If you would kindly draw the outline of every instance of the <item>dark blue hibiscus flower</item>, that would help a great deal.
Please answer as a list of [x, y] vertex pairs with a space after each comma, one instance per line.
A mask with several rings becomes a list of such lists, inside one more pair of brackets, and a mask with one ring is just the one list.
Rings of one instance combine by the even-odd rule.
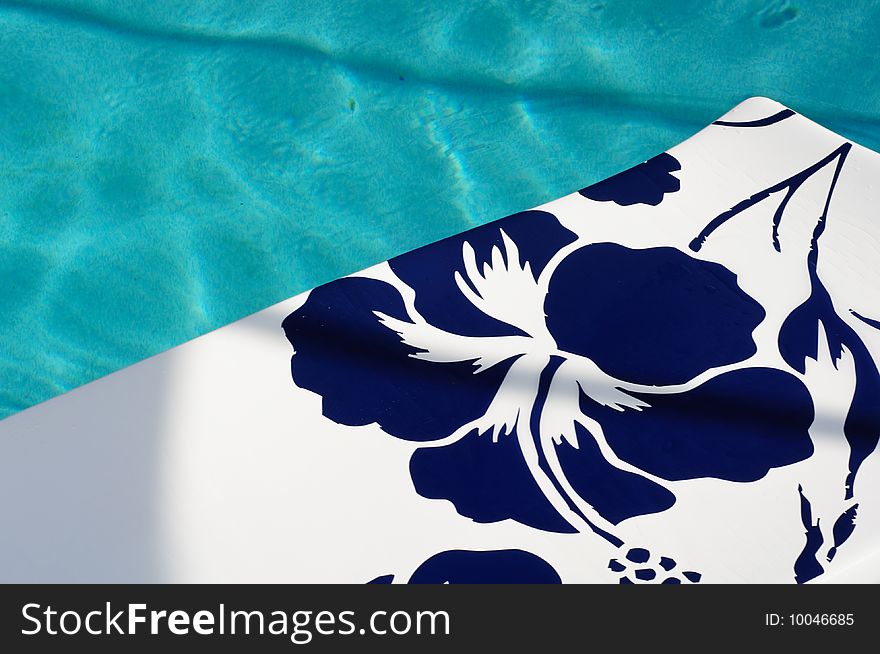
[[741, 366], [756, 350], [751, 334], [764, 317], [763, 308], [737, 285], [736, 277], [724, 267], [667, 247], [633, 250], [614, 243], [583, 244], [548, 212], [531, 211], [501, 220], [391, 260], [382, 278], [350, 277], [317, 288], [282, 325], [294, 349], [292, 372], [296, 385], [322, 395], [325, 416], [344, 425], [378, 424], [388, 435], [421, 443], [409, 465], [416, 490], [425, 497], [450, 500], [460, 514], [481, 523], [511, 519], [542, 530], [570, 532], [592, 529], [614, 542], [613, 525], [629, 517], [668, 509], [676, 500], [664, 482], [709, 476], [734, 481], [758, 480], [772, 468], [803, 460], [813, 452], [808, 430], [814, 415], [808, 391], [796, 377], [778, 370]]
[[612, 201], [621, 206], [627, 206], [635, 204], [644, 204], [654, 206], [660, 204], [666, 194], [677, 192], [680, 188], [680, 180], [670, 173], [682, 169], [677, 159], [668, 153], [663, 153], [636, 166], [579, 191], [582, 196], [597, 201]]

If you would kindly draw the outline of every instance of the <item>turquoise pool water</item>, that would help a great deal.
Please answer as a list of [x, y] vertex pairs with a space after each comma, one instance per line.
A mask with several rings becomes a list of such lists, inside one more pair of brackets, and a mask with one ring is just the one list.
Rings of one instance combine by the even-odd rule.
[[880, 68], [875, 64], [880, 2], [482, 2], [304, 1], [300, 2], [52, 0], [0, 4], [0, 418], [316, 285], [455, 232], [554, 198], [628, 167], [678, 142], [740, 100], [758, 94], [773, 97], [869, 147], [880, 148]]

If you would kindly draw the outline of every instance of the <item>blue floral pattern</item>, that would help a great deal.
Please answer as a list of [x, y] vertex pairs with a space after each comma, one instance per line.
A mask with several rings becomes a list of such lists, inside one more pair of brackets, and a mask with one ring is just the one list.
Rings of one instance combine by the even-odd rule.
[[[837, 316], [810, 260], [815, 297], [788, 320], [779, 341], [792, 371], [747, 365], [757, 348], [751, 334], [766, 316], [763, 307], [740, 287], [732, 271], [673, 247], [631, 249], [616, 243], [583, 243], [548, 211], [529, 211], [461, 234], [387, 262], [399, 284], [368, 277], [348, 277], [313, 290], [304, 304], [284, 320], [283, 328], [294, 349], [291, 368], [295, 384], [322, 396], [324, 415], [342, 425], [378, 424], [389, 435], [421, 444], [410, 461], [410, 473], [419, 495], [452, 502], [459, 514], [482, 524], [511, 519], [537, 529], [561, 533], [593, 531], [617, 547], [624, 544], [613, 532], [623, 519], [668, 510], [677, 500], [666, 482], [707, 477], [743, 483], [761, 479], [769, 470], [804, 460], [814, 452], [808, 432], [815, 414], [809, 391], [795, 373], [816, 342], [812, 325], [821, 320], [859, 360], [861, 396], [850, 438], [854, 463], [848, 485], [851, 491], [857, 466], [876, 447], [880, 421], [876, 402], [865, 395], [880, 389], [880, 376], [861, 342]], [[656, 205], [680, 186], [670, 172], [681, 168], [674, 156], [663, 155], [579, 193], [593, 200]], [[736, 208], [714, 219], [690, 246], [695, 252], [719, 225], [738, 213]], [[845, 157], [845, 153], [804, 170], [806, 176]], [[796, 189], [803, 180], [793, 178], [779, 188]], [[770, 197], [770, 190], [752, 197], [753, 204]], [[787, 195], [773, 225], [774, 240]], [[644, 571], [632, 573], [639, 579], [657, 576]], [[699, 580], [699, 573], [688, 571], [685, 580]], [[810, 257], [818, 256], [818, 232]]]

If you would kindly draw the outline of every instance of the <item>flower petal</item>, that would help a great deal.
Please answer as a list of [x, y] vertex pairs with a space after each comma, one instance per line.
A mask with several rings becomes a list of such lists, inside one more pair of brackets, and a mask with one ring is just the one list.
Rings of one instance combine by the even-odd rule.
[[409, 580], [409, 584], [561, 584], [561, 578], [554, 568], [543, 559], [532, 553], [516, 549], [504, 550], [484, 551], [452, 550], [441, 552], [431, 557], [419, 566]]
[[636, 394], [651, 406], [640, 411], [615, 411], [598, 405], [583, 396], [582, 410], [600, 422], [609, 445], [621, 459], [667, 481], [710, 477], [740, 482], [754, 481], [763, 477], [772, 468], [788, 465], [805, 459], [813, 453], [813, 445], [808, 432], [814, 417], [812, 400], [804, 384], [791, 374], [771, 368], [744, 368], [720, 375], [687, 392], [672, 394]]
[[475, 430], [456, 442], [443, 447], [418, 449], [413, 455], [410, 464], [410, 472], [417, 491], [422, 496], [431, 499], [445, 499], [452, 502], [459, 514], [481, 523], [487, 523], [511, 519], [541, 530], [568, 533], [576, 531], [553, 507], [543, 494], [527, 466], [515, 434], [502, 434], [495, 443], [489, 434], [478, 435]]
[[529, 262], [532, 273], [537, 277], [555, 253], [565, 245], [574, 241], [577, 237], [562, 226], [553, 214], [535, 210], [519, 213], [448, 238], [390, 260], [389, 265], [399, 278], [416, 291], [415, 307], [430, 324], [445, 330], [470, 336], [525, 335], [521, 330], [487, 315], [476, 308], [462, 293], [457, 286], [455, 275], [466, 273], [463, 254], [466, 243], [473, 249], [478, 270], [486, 263], [492, 264], [493, 248], [498, 251], [497, 258], [506, 250], [501, 230], [516, 244], [521, 262]]
[[597, 201], [612, 201], [621, 206], [627, 206], [635, 204], [659, 205], [666, 194], [677, 192], [680, 188], [680, 180], [669, 173], [682, 169], [676, 158], [666, 152], [651, 159], [579, 191], [582, 196]]
[[649, 385], [683, 384], [707, 369], [744, 360], [757, 350], [750, 334], [766, 315], [761, 306], [737, 286], [735, 275], [719, 264], [698, 260], [676, 249], [667, 247], [634, 250], [609, 242], [577, 249], [562, 261], [552, 277], [545, 305], [548, 326], [560, 349], [590, 358], [606, 373], [622, 380]]
[[675, 497], [669, 490], [642, 476], [616, 468], [605, 459], [592, 436], [582, 425], [578, 424], [576, 428], [578, 448], [574, 448], [570, 443], [566, 442], [556, 445], [558, 458], [568, 480], [574, 490], [600, 514], [611, 523], [616, 524], [630, 517], [665, 511], [675, 503]]
[[476, 374], [473, 362], [437, 363], [414, 358], [417, 349], [403, 344], [399, 335], [381, 323], [375, 312], [403, 320], [407, 318], [402, 298], [390, 284], [373, 279], [348, 277], [314, 289], [304, 304], [284, 320], [283, 328], [294, 349], [291, 368], [295, 384], [323, 396], [323, 415], [336, 422], [347, 425], [364, 425], [376, 422], [390, 435], [413, 441], [428, 441], [448, 436], [462, 425], [484, 414], [510, 366], [510, 362], [501, 362]]

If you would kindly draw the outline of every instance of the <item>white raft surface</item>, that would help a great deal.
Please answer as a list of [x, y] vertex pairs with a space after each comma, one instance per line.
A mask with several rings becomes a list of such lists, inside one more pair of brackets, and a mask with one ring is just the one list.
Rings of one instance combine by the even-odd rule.
[[[405, 583], [423, 563], [443, 553], [518, 550], [546, 563], [563, 582], [658, 583], [666, 579], [723, 583], [880, 582], [880, 452], [863, 456], [851, 494], [847, 489], [853, 451], [845, 429], [860, 385], [872, 388], [870, 365], [880, 357], [880, 156], [765, 98], [752, 98], [668, 152], [681, 167], [660, 176], [680, 188], [663, 190], [658, 203], [589, 198], [577, 192], [541, 206], [572, 234], [566, 252], [609, 242], [635, 251], [664, 247], [731, 271], [739, 288], [763, 308], [764, 318], [750, 334], [755, 354], [710, 369], [682, 384], [651, 384], [634, 399], [639, 383], [615, 377], [586, 357], [558, 351], [544, 324], [542, 277], [525, 264], [532, 245], [504, 236], [497, 256], [473, 260], [467, 233], [444, 279], [478, 310], [525, 333], [510, 340], [457, 334], [418, 309], [420, 287], [407, 286], [385, 262], [355, 275], [383, 281], [407, 302], [407, 316], [375, 316], [418, 359], [442, 368], [483, 357], [485, 380], [494, 366], [511, 366], [486, 415], [466, 418], [482, 426], [467, 438], [497, 439], [492, 448], [520, 447], [523, 474], [532, 474], [545, 519], [525, 519], [507, 504], [493, 514], [478, 503], [480, 491], [504, 498], [504, 488], [480, 489], [479, 471], [448, 497], [425, 496], [409, 461], [419, 449], [454, 445], [463, 434], [440, 434], [432, 443], [378, 424], [341, 419], [335, 388], [364, 381], [341, 373], [320, 395], [296, 375], [296, 357], [281, 322], [308, 303], [308, 292], [0, 421], [0, 582], [366, 582], [385, 575]], [[660, 396], [687, 392], [719, 374], [758, 366], [783, 372], [808, 390], [816, 415], [804, 435], [813, 453], [789, 464], [773, 463], [759, 479], [741, 480], [689, 473], [686, 479], [628, 460], [617, 439], [617, 452], [602, 434], [602, 414], [584, 415], [570, 399], [580, 392], [617, 410], [649, 416]], [[588, 499], [591, 479], [569, 467], [534, 463], [540, 452], [586, 452], [584, 438], [594, 438], [609, 468], [646, 478], [675, 497], [671, 508], [619, 518]], [[788, 317], [815, 292], [815, 276], [828, 291], [834, 315], [821, 313], [814, 357], [802, 357], [804, 372], [794, 370], [780, 350], [780, 334]], [[554, 352], [569, 375], [545, 401], [537, 435], [523, 417], [532, 412], [542, 369]], [[736, 207], [735, 215], [708, 234], [697, 252], [690, 245], [713, 219]], [[828, 333], [848, 328], [847, 337], [837, 353]], [[777, 249], [773, 246], [773, 219], [783, 202]], [[645, 564], [626, 559], [632, 548], [648, 551]], [[818, 247], [817, 275], [810, 276], [810, 253]], [[517, 215], [482, 228], [504, 230]], [[859, 401], [869, 423], [872, 409], [862, 396]], [[650, 580], [635, 573], [648, 567], [656, 573]], [[830, 547], [850, 531], [828, 562]], [[448, 580], [466, 580], [451, 566]], [[383, 411], [400, 410], [391, 397]], [[604, 487], [605, 505], [617, 491]], [[498, 483], [494, 467], [485, 484]], [[594, 320], [614, 320], [598, 310]], [[675, 561], [667, 573], [661, 557]], [[412, 390], [401, 381], [401, 398]], [[329, 324], [326, 339], [338, 338]]]

